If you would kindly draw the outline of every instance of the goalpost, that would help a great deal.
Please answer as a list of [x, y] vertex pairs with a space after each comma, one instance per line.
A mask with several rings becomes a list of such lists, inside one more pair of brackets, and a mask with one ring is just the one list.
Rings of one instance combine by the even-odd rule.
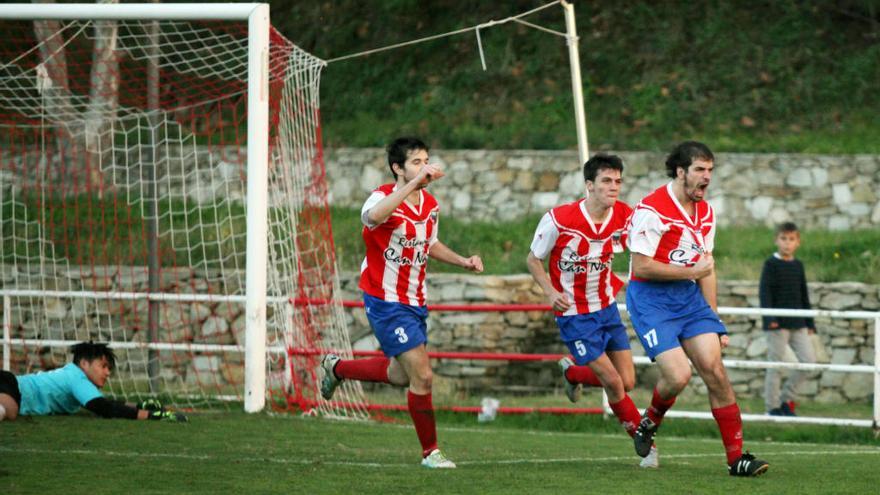
[[109, 341], [120, 359], [106, 392], [129, 401], [159, 394], [180, 407], [204, 407], [225, 399], [243, 400], [246, 412], [262, 411], [268, 397], [271, 406], [349, 417], [365, 417], [364, 395], [357, 383], [346, 384], [332, 404], [317, 395], [318, 356], [294, 355], [292, 348], [332, 349], [351, 355], [340, 301], [320, 134], [318, 88], [323, 61], [298, 48], [270, 27], [268, 4], [7, 4], [0, 9], [5, 41], [0, 50], [0, 291], [3, 301], [3, 367], [20, 375], [64, 365], [68, 346], [81, 340]]

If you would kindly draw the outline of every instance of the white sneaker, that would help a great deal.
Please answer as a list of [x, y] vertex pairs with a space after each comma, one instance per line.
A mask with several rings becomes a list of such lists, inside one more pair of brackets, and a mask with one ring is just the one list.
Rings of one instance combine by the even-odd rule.
[[341, 359], [338, 355], [331, 353], [324, 356], [321, 363], [321, 366], [324, 372], [324, 375], [321, 382], [320, 390], [322, 397], [326, 400], [330, 400], [332, 397], [336, 389], [342, 381], [341, 379], [337, 378], [334, 372], [334, 367]]
[[423, 458], [421, 465], [427, 468], [451, 469], [456, 468], [456, 464], [449, 460], [443, 455], [439, 449], [434, 449], [427, 457]]
[[659, 468], [659, 455], [657, 447], [655, 445], [650, 448], [650, 452], [646, 457], [642, 458], [640, 463], [640, 467], [645, 468]]
[[580, 383], [571, 383], [566, 377], [566, 373], [567, 369], [575, 365], [571, 359], [567, 357], [563, 357], [558, 362], [562, 372], [566, 395], [571, 402], [574, 403], [578, 402], [581, 394], [582, 386]]

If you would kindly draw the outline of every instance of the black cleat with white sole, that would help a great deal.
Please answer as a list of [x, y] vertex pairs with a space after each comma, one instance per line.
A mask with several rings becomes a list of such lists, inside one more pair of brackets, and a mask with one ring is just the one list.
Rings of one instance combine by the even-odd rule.
[[731, 476], [752, 477], [756, 477], [765, 473], [769, 469], [769, 464], [762, 460], [756, 459], [753, 455], [748, 452], [746, 452], [738, 459], [729, 465], [729, 473]]

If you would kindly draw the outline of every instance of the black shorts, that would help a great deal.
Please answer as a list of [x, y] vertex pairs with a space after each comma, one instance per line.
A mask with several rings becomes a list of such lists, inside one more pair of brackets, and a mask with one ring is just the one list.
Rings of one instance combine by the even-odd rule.
[[10, 371], [0, 370], [0, 393], [7, 394], [11, 396], [20, 407], [21, 404], [21, 395], [17, 379]]

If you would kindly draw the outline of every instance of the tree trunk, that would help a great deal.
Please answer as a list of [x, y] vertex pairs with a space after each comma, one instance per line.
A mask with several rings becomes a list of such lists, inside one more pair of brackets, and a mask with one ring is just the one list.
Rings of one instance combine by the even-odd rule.
[[[44, 79], [40, 84], [43, 98], [45, 120], [54, 130], [59, 164], [47, 157], [48, 173], [45, 178], [67, 185], [62, 190], [74, 194], [88, 190], [101, 196], [108, 185], [103, 181], [103, 169], [109, 166], [113, 150], [113, 121], [117, 114], [120, 76], [116, 49], [117, 25], [116, 21], [93, 21], [94, 43], [90, 76], [90, 92], [86, 109], [78, 110], [74, 105], [74, 96], [70, 90], [67, 60], [64, 47], [65, 41], [59, 21], [34, 21], [34, 29], [40, 48], [42, 70], [38, 69]], [[32, 0], [33, 3], [51, 4], [55, 0]], [[99, 3], [118, 3], [118, 0], [103, 0]]]

